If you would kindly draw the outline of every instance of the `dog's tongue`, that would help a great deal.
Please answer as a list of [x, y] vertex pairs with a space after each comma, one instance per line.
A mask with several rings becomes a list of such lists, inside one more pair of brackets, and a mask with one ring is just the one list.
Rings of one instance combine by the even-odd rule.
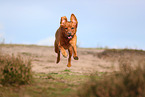
[[72, 37], [73, 36], [69, 36], [68, 39], [71, 39]]

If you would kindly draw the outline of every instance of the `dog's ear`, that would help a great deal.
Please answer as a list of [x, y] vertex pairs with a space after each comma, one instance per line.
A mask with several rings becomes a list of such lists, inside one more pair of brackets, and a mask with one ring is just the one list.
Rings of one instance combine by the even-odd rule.
[[66, 21], [67, 23], [67, 19], [66, 16], [62, 16], [64, 17], [61, 17], [60, 25], [63, 25], [61, 26], [65, 25]]
[[71, 14], [70, 21], [76, 24], [76, 27], [78, 23], [77, 19], [74, 14]]

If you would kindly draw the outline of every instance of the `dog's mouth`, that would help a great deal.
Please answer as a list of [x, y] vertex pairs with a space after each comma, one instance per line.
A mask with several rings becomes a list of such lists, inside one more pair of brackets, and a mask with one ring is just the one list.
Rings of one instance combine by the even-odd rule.
[[65, 37], [70, 40], [75, 36], [71, 34], [65, 34]]
[[72, 35], [68, 35], [67, 37], [68, 39], [72, 39], [74, 37]]

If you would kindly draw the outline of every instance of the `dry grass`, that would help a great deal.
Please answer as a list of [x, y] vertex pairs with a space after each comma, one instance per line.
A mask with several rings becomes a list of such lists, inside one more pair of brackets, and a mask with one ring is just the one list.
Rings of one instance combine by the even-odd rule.
[[[119, 65], [119, 71], [115, 71], [106, 75], [105, 75], [100, 79], [94, 77], [90, 77], [92, 78], [80, 88], [77, 96], [82, 97], [145, 97], [145, 62], [144, 57], [145, 52], [144, 51], [130, 50], [108, 50], [101, 53], [100, 52], [99, 57], [108, 60], [108, 59], [118, 61]], [[133, 62], [136, 62], [136, 66], [134, 66]]]
[[116, 61], [117, 59], [117, 61], [122, 58], [126, 59], [124, 58], [126, 58], [130, 60], [130, 61], [134, 59], [138, 60], [139, 58], [144, 59], [145, 59], [145, 51], [141, 50], [127, 49], [106, 49], [105, 51], [97, 54], [95, 55], [100, 58], [105, 59]]
[[18, 85], [27, 84], [31, 82], [32, 80], [31, 64], [31, 61], [30, 60], [26, 61], [24, 61], [24, 59], [20, 56], [15, 57], [14, 55], [10, 56], [11, 55], [2, 55], [1, 53], [0, 58], [0, 83], [3, 85]]
[[[145, 67], [143, 68], [140, 67], [140, 66], [135, 69], [136, 70], [131, 70], [131, 71], [127, 73], [123, 72], [115, 72], [113, 75], [109, 76], [109, 75], [104, 78], [100, 80], [99, 80], [95, 78], [90, 78], [92, 79], [88, 82], [79, 90], [78, 95], [80, 97], [145, 97]], [[85, 88], [86, 87], [88, 88]]]

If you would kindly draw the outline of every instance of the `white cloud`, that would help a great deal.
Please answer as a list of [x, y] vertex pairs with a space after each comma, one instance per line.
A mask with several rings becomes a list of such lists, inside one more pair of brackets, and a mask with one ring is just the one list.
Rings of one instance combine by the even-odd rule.
[[41, 40], [37, 43], [37, 45], [41, 45], [52, 46], [54, 45], [55, 37], [52, 36]]

